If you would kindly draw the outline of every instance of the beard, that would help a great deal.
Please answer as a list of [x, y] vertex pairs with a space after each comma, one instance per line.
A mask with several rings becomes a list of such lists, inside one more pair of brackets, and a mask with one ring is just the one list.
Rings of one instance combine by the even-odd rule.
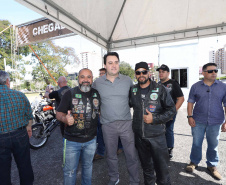
[[138, 78], [138, 84], [146, 84], [147, 83], [149, 79], [142, 76], [144, 78], [146, 79], [143, 81], [141, 81], [139, 80], [141, 77]]
[[[83, 83], [79, 84], [80, 90], [83, 92], [89, 92], [91, 89], [91, 84], [88, 82], [81, 82]], [[86, 84], [85, 85], [85, 83], [86, 83]]]

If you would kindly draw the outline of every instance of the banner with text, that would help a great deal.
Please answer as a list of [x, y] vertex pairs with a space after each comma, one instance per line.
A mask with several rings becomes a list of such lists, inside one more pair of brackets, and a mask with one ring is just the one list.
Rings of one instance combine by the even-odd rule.
[[50, 20], [45, 18], [45, 19], [36, 20], [35, 22], [32, 22], [28, 24], [20, 26], [18, 26], [18, 46], [22, 46], [27, 45], [34, 43], [41, 42], [46, 40], [55, 39], [59, 37], [61, 37], [69, 35], [74, 35], [74, 33], [61, 25]]

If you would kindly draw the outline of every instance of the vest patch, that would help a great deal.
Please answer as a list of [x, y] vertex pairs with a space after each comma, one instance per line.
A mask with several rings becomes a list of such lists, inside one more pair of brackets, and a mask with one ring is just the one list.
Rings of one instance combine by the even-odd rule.
[[158, 94], [157, 93], [153, 93], [150, 95], [150, 99], [153, 100], [157, 100], [158, 98]]
[[82, 98], [82, 95], [80, 94], [75, 94], [75, 97], [78, 98]]
[[74, 98], [73, 97], [72, 102], [73, 105], [77, 105], [78, 103], [78, 99]]
[[133, 88], [133, 92], [137, 92], [137, 88]]
[[156, 108], [156, 106], [150, 105], [149, 108], [149, 112], [155, 112]]
[[159, 88], [157, 88], [151, 91], [152, 92], [159, 92]]
[[93, 100], [93, 104], [95, 108], [98, 108], [99, 104], [99, 100], [95, 98]]

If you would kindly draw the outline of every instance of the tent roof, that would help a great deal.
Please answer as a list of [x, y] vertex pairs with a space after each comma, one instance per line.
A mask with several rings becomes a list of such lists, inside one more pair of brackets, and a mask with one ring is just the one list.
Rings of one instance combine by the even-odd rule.
[[18, 2], [48, 18], [63, 25], [74, 32], [87, 38], [95, 42], [105, 49], [112, 50], [116, 50], [130, 47], [134, 47], [153, 44], [170, 42], [187, 39], [193, 39], [199, 37], [205, 37], [214, 36], [226, 33], [226, 13], [225, 9], [226, 5], [226, 0], [220, 0], [216, 1], [212, 0], [131, 0], [68, 0], [64, 1], [60, 0], [15, 0]]

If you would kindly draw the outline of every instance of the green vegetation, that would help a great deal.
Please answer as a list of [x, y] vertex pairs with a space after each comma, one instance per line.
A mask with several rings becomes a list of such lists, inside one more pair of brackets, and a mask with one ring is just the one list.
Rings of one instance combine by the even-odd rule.
[[128, 76], [132, 79], [134, 79], [135, 75], [134, 77], [134, 71], [130, 65], [130, 64], [123, 61], [121, 62], [120, 63], [120, 71], [119, 72], [124, 75]]
[[[60, 76], [67, 76], [67, 71], [65, 70], [65, 66], [69, 64], [76, 63], [80, 62], [78, 58], [75, 54], [75, 52], [73, 48], [62, 48], [58, 46], [56, 46], [52, 41], [48, 41], [46, 42], [38, 43], [32, 46], [36, 53], [49, 71], [55, 79], [57, 81]], [[32, 55], [33, 56], [31, 61], [27, 61], [29, 62], [26, 64], [32, 65], [34, 66], [31, 75], [32, 73], [33, 80], [37, 81], [41, 81], [44, 80], [46, 84], [51, 84], [55, 85], [55, 83], [41, 63], [36, 58], [36, 56]]]
[[[10, 28], [6, 30], [0, 34], [0, 70], [5, 70], [4, 61], [4, 57], [6, 60], [6, 65], [15, 68], [15, 65], [17, 65], [17, 69], [20, 69], [20, 73], [24, 75], [25, 71], [23, 64], [24, 61], [22, 60], [23, 56], [28, 56], [30, 52], [28, 46], [25, 46], [17, 49], [19, 50], [16, 51], [17, 64], [14, 60], [13, 62], [13, 57], [14, 51], [11, 50], [12, 43], [12, 39], [11, 38], [13, 31], [11, 26]], [[5, 20], [0, 20], [0, 31], [4, 30], [6, 28], [12, 24], [9, 21]], [[11, 78], [12, 79], [16, 78], [15, 77], [15, 73], [13, 76], [10, 72]], [[16, 77], [19, 78], [20, 76]]]

